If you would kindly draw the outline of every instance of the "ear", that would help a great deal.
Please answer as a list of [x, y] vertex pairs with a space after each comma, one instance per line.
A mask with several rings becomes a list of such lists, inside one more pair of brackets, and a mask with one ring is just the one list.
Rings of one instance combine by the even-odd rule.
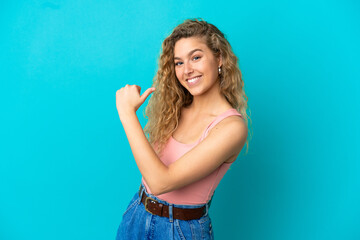
[[222, 57], [221, 52], [218, 58], [218, 66], [221, 67], [222, 65]]

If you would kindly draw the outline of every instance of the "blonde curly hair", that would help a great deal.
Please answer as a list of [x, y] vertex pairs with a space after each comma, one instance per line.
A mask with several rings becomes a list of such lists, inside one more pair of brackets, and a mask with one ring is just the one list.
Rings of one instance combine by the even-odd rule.
[[[246, 112], [248, 99], [244, 91], [244, 84], [241, 72], [238, 66], [238, 60], [223, 33], [215, 26], [201, 19], [187, 19], [182, 24], [178, 25], [162, 44], [162, 52], [160, 55], [158, 70], [153, 80], [153, 86], [156, 90], [151, 97], [145, 111], [145, 116], [149, 119], [144, 129], [148, 136], [149, 142], [155, 147], [157, 154], [161, 153], [166, 143], [178, 126], [182, 107], [186, 107], [192, 103], [193, 97], [178, 81], [175, 73], [174, 54], [174, 47], [176, 42], [182, 38], [196, 37], [200, 37], [204, 39], [207, 45], [212, 51], [215, 57], [222, 57], [222, 64], [220, 78], [220, 86], [221, 92], [226, 98], [230, 105], [238, 111], [243, 117], [247, 125], [250, 119]], [[249, 138], [245, 141], [247, 146], [246, 153], [248, 150], [248, 144]]]

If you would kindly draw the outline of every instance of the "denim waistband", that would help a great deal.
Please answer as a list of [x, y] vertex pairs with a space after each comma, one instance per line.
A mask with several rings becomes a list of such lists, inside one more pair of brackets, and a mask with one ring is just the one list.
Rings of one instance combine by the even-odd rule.
[[146, 194], [149, 198], [150, 197], [158, 202], [168, 206], [172, 206], [178, 208], [190, 209], [195, 208], [199, 208], [205, 206], [207, 207], [207, 211], [210, 206], [211, 200], [208, 203], [204, 204], [186, 205], [173, 204], [168, 202], [164, 200], [162, 200], [155, 196], [147, 192], [146, 187], [145, 187], [142, 182], [140, 186], [139, 192], [140, 200], [142, 196], [142, 194]]
[[140, 199], [139, 203], [140, 205], [143, 194], [146, 194], [146, 196], [151, 198], [162, 204], [169, 206], [169, 221], [171, 224], [171, 235], [170, 239], [174, 239], [174, 225], [173, 210], [174, 206], [176, 208], [190, 209], [195, 208], [199, 208], [204, 206], [206, 207], [206, 211], [204, 215], [204, 216], [208, 215], [209, 205], [210, 207], [211, 200], [207, 203], [206, 204], [190, 205], [185, 205], [173, 204], [166, 201], [162, 200], [155, 196], [147, 192], [146, 187], [141, 182], [140, 188], [138, 191], [139, 199]]

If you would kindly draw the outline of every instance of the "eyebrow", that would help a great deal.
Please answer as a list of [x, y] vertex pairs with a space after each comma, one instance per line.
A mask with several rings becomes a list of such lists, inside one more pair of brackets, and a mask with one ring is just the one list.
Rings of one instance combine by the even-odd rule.
[[[195, 49], [191, 51], [187, 54], [189, 56], [193, 54], [194, 52], [199, 51], [203, 52], [203, 50], [201, 49]], [[178, 57], [174, 57], [174, 60], [180, 60], [180, 58]]]

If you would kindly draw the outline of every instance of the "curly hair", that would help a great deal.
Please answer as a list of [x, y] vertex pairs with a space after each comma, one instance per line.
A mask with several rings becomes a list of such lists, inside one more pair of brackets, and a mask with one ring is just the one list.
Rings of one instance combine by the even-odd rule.
[[[160, 154], [166, 143], [178, 126], [182, 107], [186, 107], [192, 103], [193, 97], [178, 81], [175, 73], [174, 56], [174, 47], [176, 42], [182, 38], [197, 37], [203, 38], [215, 57], [222, 57], [222, 64], [220, 78], [220, 90], [231, 106], [237, 110], [243, 117], [247, 126], [250, 119], [246, 112], [248, 99], [244, 91], [244, 84], [241, 72], [238, 66], [238, 60], [223, 33], [215, 26], [201, 19], [187, 19], [182, 24], [178, 25], [168, 37], [162, 42], [162, 53], [160, 54], [159, 67], [153, 81], [153, 86], [156, 90], [151, 97], [145, 111], [148, 121], [144, 129], [145, 133], [148, 134], [148, 138], [150, 143], [155, 145], [157, 153]], [[248, 138], [246, 142], [247, 147], [246, 152], [248, 151]]]

